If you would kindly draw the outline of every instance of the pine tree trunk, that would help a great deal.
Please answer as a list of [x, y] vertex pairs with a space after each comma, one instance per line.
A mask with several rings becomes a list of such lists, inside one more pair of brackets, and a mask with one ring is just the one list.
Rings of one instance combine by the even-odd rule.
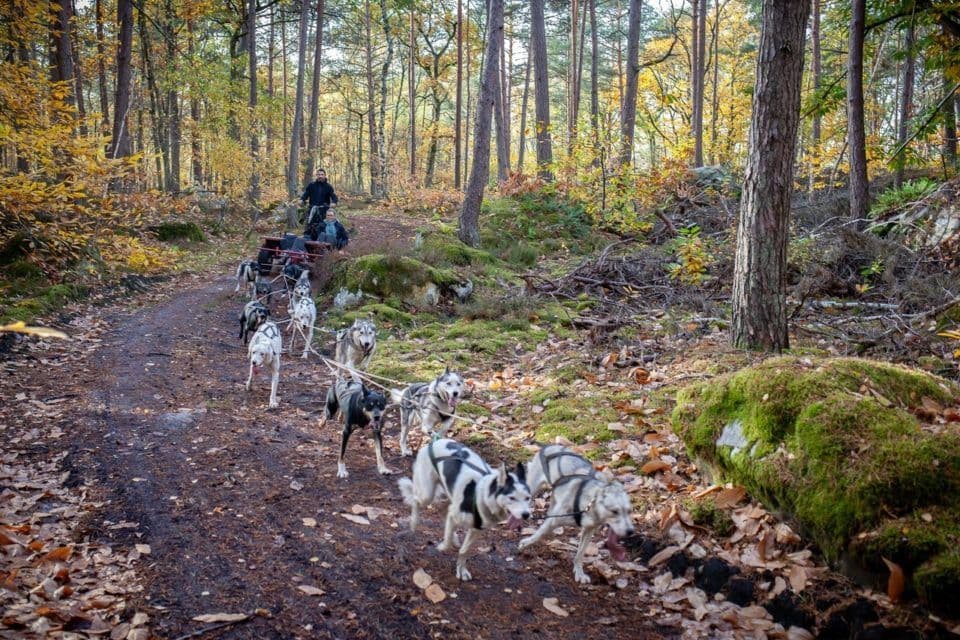
[[869, 207], [869, 199], [864, 116], [863, 77], [863, 47], [865, 31], [865, 8], [866, 0], [852, 0], [852, 9], [849, 30], [847, 77], [848, 142], [850, 158], [850, 176], [849, 183], [850, 217], [859, 224], [866, 219]]
[[[190, 89], [191, 94], [190, 103], [190, 112], [191, 126], [190, 133], [192, 178], [195, 187], [200, 187], [204, 185], [204, 177], [202, 157], [202, 147], [200, 131], [200, 122], [201, 116], [200, 101], [197, 95], [199, 88], [193, 84]], [[193, 59], [195, 44], [194, 40], [193, 21], [189, 20], [187, 24], [188, 38], [188, 58]]]
[[621, 148], [620, 159], [622, 164], [631, 164], [633, 155], [638, 78], [639, 70], [639, 41], [642, 0], [630, 0], [628, 16], [628, 31], [625, 87], [621, 109]]
[[454, 147], [454, 189], [459, 190], [461, 186], [461, 162], [463, 149], [462, 144], [462, 96], [463, 74], [463, 25], [464, 27], [462, 0], [457, 0], [457, 52], [456, 75]]
[[720, 107], [718, 97], [719, 71], [719, 27], [721, 11], [721, 0], [715, 0], [714, 24], [711, 30], [712, 68], [711, 97], [711, 140], [709, 157], [712, 164], [719, 164], [717, 153], [718, 121]]
[[[953, 95], [946, 99], [942, 108], [944, 121], [943, 148], [944, 162], [948, 167], [958, 168], [957, 130], [956, 109], [957, 97]], [[953, 84], [947, 74], [944, 71], [943, 84], [944, 95], [954, 90]]]
[[[811, 31], [812, 55], [811, 66], [814, 96], [818, 99], [822, 81], [822, 56], [821, 49], [820, 8], [821, 0], [813, 0], [812, 7], [813, 13]], [[821, 140], [821, 127], [822, 117], [818, 108], [813, 113], [811, 136], [814, 147], [819, 147]]]
[[156, 152], [157, 174], [157, 188], [162, 191], [166, 189], [170, 183], [169, 156], [169, 140], [165, 115], [166, 105], [157, 83], [150, 37], [145, 12], [138, 10], [138, 26], [140, 34], [141, 56], [144, 74], [147, 79], [153, 140]]
[[388, 5], [386, 0], [380, 0], [381, 22], [384, 39], [387, 45], [387, 54], [381, 66], [380, 75], [379, 114], [377, 122], [377, 139], [379, 156], [378, 163], [380, 192], [378, 197], [388, 197], [388, 159], [387, 154], [388, 150], [385, 141], [386, 108], [388, 99], [388, 89], [387, 82], [393, 56], [393, 33], [389, 20]]
[[312, 82], [310, 105], [310, 116], [308, 130], [308, 136], [306, 156], [306, 168], [304, 174], [304, 182], [309, 183], [314, 173], [317, 162], [318, 132], [319, 102], [323, 29], [325, 4], [324, 0], [317, 0], [315, 32], [315, 41]]
[[[274, 6], [271, 5], [269, 22], [270, 26], [268, 36], [267, 71], [267, 95], [272, 106], [274, 95], [274, 69], [275, 47], [275, 13]], [[266, 117], [265, 144], [265, 151], [268, 164], [268, 167], [272, 167], [274, 127], [272, 113]]]
[[518, 157], [518, 169], [522, 174], [524, 171], [524, 166], [526, 142], [526, 128], [530, 81], [532, 62], [532, 50], [528, 48], [528, 57], [526, 65], [524, 86], [522, 98], [519, 136]]
[[[117, 21], [119, 25], [117, 57], [116, 61], [117, 75], [115, 90], [114, 113], [112, 137], [108, 155], [113, 158], [124, 158], [131, 155], [130, 136], [128, 124], [128, 113], [130, 104], [132, 40], [133, 32], [133, 5], [132, 0], [117, 0]], [[111, 187], [115, 190], [123, 186], [115, 182]]]
[[[168, 193], [179, 193], [181, 188], [180, 181], [181, 116], [179, 105], [179, 95], [173, 82], [169, 82], [166, 99], [168, 142], [170, 161], [169, 179], [166, 186]], [[168, 68], [176, 72], [177, 64], [176, 15], [173, 0], [166, 0], [166, 18], [165, 31], [167, 63]]]
[[900, 154], [894, 160], [896, 168], [894, 182], [895, 187], [901, 187], [905, 178], [906, 155], [906, 144], [909, 132], [909, 125], [913, 109], [913, 94], [915, 75], [915, 63], [916, 59], [915, 46], [915, 26], [912, 19], [905, 34], [905, 55], [904, 72], [900, 96], [898, 133], [897, 140], [897, 148], [901, 149]]
[[[409, 174], [412, 179], [416, 176], [416, 117], [415, 74], [415, 60], [417, 55], [415, 31], [415, 8], [411, 6], [409, 18], [409, 48], [408, 71], [409, 80], [408, 87], [409, 121]], [[428, 162], [427, 181], [432, 183], [432, 162]], [[457, 90], [460, 91], [459, 78], [459, 66], [458, 68], [458, 81]], [[456, 133], [457, 139], [459, 145], [459, 128]], [[457, 171], [460, 166], [457, 161]], [[459, 109], [459, 101], [456, 106]], [[459, 111], [456, 114], [459, 119]]]
[[250, 127], [251, 176], [248, 197], [249, 201], [255, 205], [260, 197], [259, 148], [259, 139], [258, 134], [259, 124], [256, 111], [258, 102], [257, 87], [256, 21], [257, 7], [257, 0], [249, 0], [248, 7], [248, 33], [249, 49], [248, 53], [249, 93], [248, 104]]
[[[590, 82], [590, 116], [592, 140], [594, 147], [594, 153], [598, 152], [600, 147], [599, 128], [599, 46], [596, 15], [596, 0], [589, 0], [589, 5], [591, 28], [591, 59]], [[600, 159], [598, 154], [594, 161], [594, 166], [599, 166]]]
[[110, 129], [109, 106], [109, 98], [106, 75], [104, 34], [102, 0], [95, 0], [96, 45], [97, 49], [98, 82], [101, 116], [102, 130], [105, 132]]
[[377, 147], [376, 126], [376, 106], [373, 64], [372, 21], [370, 0], [365, 0], [365, 50], [367, 101], [367, 124], [369, 148], [370, 192], [373, 197], [379, 197], [381, 190], [379, 183], [380, 172], [377, 163], [379, 159], [379, 151]]
[[488, 37], [500, 37], [498, 45], [499, 53], [498, 57], [487, 60], [486, 64], [492, 66], [497, 70], [494, 76], [495, 88], [493, 95], [494, 99], [494, 124], [496, 131], [497, 170], [497, 184], [502, 184], [509, 178], [509, 153], [507, 143], [507, 126], [504, 101], [504, 93], [501, 83], [503, 76], [504, 31], [503, 24], [497, 31], [493, 22], [488, 19]]
[[550, 166], [553, 162], [551, 132], [550, 115], [547, 47], [546, 43], [544, 9], [544, 0], [531, 0], [531, 43], [534, 65], [535, 107], [536, 120], [535, 124], [537, 143], [537, 160], [538, 174], [545, 180], [551, 181], [553, 177]]
[[571, 151], [574, 143], [576, 123], [575, 118], [575, 101], [578, 58], [578, 31], [579, 23], [578, 18], [579, 0], [570, 0], [570, 25], [567, 80], [567, 143], [568, 155]]
[[[74, 69], [70, 33], [71, 5], [69, 0], [62, 0], [60, 3], [50, 3], [49, 30], [51, 42], [51, 63], [50, 76], [52, 81], [73, 83], [74, 77]], [[71, 92], [66, 96], [66, 100], [69, 104], [76, 105], [75, 87], [71, 87]]]
[[748, 148], [748, 157], [738, 226], [732, 301], [732, 341], [735, 347], [779, 351], [789, 347], [786, 307], [786, 253], [803, 69], [805, 29], [810, 7], [809, 0], [763, 0], [762, 22]]
[[[83, 77], [80, 53], [77, 44], [77, 38], [70, 38], [70, 44], [71, 48], [70, 52], [72, 64], [74, 71], [74, 87], [76, 99], [77, 110], [80, 122], [79, 131], [82, 136], [88, 135], [88, 128], [86, 124], [86, 110], [83, 92]], [[76, 8], [74, 0], [61, 0], [65, 2], [69, 1], [71, 6], [70, 15], [73, 16], [76, 14]]]
[[469, 36], [470, 21], [469, 17], [470, 11], [470, 0], [465, 0], [465, 6], [464, 37], [466, 41], [466, 77], [465, 82], [466, 86], [465, 121], [465, 125], [463, 129], [463, 153], [464, 153], [462, 166], [463, 170], [463, 183], [467, 180], [470, 167], [468, 151], [470, 144], [471, 114], [472, 94], [471, 75], [472, 65], [472, 48]]
[[461, 241], [474, 248], [480, 244], [479, 227], [479, 216], [483, 193], [489, 177], [490, 131], [495, 99], [495, 94], [498, 90], [497, 81], [498, 70], [496, 62], [498, 58], [498, 49], [502, 41], [503, 21], [503, 0], [490, 0], [490, 9], [488, 34], [485, 58], [487, 62], [484, 67], [477, 104], [477, 111], [474, 138], [474, 158], [473, 167], [467, 184], [460, 214], [458, 235]]
[[[288, 197], [293, 198], [299, 193], [297, 181], [299, 176], [301, 131], [303, 124], [304, 81], [305, 77], [307, 34], [308, 29], [309, 3], [303, 0], [301, 4], [299, 31], [298, 65], [295, 104], [293, 122], [291, 129], [289, 159], [287, 169], [287, 189]], [[291, 206], [288, 210], [288, 227], [292, 228], [296, 226], [296, 215]], [[286, 86], [286, 76], [283, 84]]]
[[706, 15], [708, 0], [692, 0], [693, 8], [693, 27], [692, 66], [691, 81], [693, 98], [692, 113], [692, 132], [694, 139], [694, 167], [703, 167], [703, 116], [704, 96]]

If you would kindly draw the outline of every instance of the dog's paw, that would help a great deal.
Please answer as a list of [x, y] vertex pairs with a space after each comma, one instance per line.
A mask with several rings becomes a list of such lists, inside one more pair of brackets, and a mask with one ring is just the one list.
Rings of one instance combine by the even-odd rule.
[[456, 571], [458, 579], [462, 581], [468, 581], [472, 579], [472, 574], [465, 568], [467, 567], [462, 567], [458, 566]]
[[401, 449], [401, 456], [404, 457], [410, 457], [414, 454], [411, 452], [413, 451], [408, 448], [406, 449]]
[[529, 538], [524, 538], [519, 541], [518, 546], [518, 550], [522, 551], [524, 549], [531, 545], [532, 543], [531, 539], [528, 537]]
[[394, 474], [394, 471], [389, 468], [385, 466], [383, 467], [378, 468], [378, 472], [382, 475], [390, 475]]
[[447, 551], [450, 547], [443, 540], [436, 545], [437, 550], [442, 552]]
[[279, 407], [279, 403], [278, 400], [271, 400], [268, 405], [269, 410], [270, 409], [274, 409]]
[[581, 584], [590, 584], [591, 580], [589, 576], [584, 572], [582, 568], [574, 568], [574, 575], [575, 581]]

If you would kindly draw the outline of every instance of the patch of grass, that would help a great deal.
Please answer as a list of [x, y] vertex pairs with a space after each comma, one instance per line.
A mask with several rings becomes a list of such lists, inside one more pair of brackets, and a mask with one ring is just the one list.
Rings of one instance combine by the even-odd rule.
[[588, 442], [605, 442], [621, 437], [621, 433], [609, 430], [606, 425], [617, 421], [618, 413], [613, 407], [610, 396], [597, 394], [581, 393], [576, 395], [554, 398], [539, 416], [540, 422], [535, 434], [537, 440], [543, 442], [553, 441], [559, 435], [577, 444]]
[[[946, 406], [960, 398], [960, 388], [928, 373], [891, 364], [850, 358], [822, 359], [779, 357], [679, 392], [672, 423], [693, 456], [705, 462], [718, 477], [739, 483], [771, 508], [788, 513], [813, 538], [832, 563], [849, 556], [863, 569], [878, 569], [876, 551], [881, 547], [913, 566], [926, 562], [937, 549], [955, 547], [957, 533], [923, 525], [918, 513], [938, 509], [960, 514], [960, 430], [953, 425], [937, 435], [921, 428], [913, 412], [928, 398]], [[928, 531], [898, 538], [888, 524], [907, 517], [912, 525]], [[716, 445], [722, 433], [740, 433], [740, 447]], [[866, 534], [870, 544], [859, 544]]]
[[379, 327], [400, 326], [411, 326], [414, 322], [415, 316], [391, 305], [383, 303], [365, 304], [357, 309], [343, 310], [331, 308], [328, 314], [328, 321], [331, 327], [343, 327], [351, 325], [357, 319], [372, 317]]
[[709, 527], [720, 537], [728, 537], [733, 531], [735, 526], [731, 516], [727, 511], [717, 506], [715, 501], [710, 498], [700, 500], [689, 499], [684, 501], [684, 506], [689, 512], [694, 522], [699, 525]]
[[58, 311], [70, 302], [79, 299], [85, 295], [86, 287], [70, 284], [57, 284], [49, 286], [37, 288], [28, 296], [12, 301], [7, 305], [0, 308], [0, 322], [5, 323], [20, 321], [31, 323], [35, 318]]

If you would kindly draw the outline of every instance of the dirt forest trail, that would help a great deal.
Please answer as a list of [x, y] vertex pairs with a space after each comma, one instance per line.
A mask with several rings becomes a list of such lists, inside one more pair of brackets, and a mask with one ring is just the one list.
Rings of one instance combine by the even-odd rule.
[[[434, 549], [442, 531], [442, 510], [428, 511], [419, 531], [411, 534], [405, 525], [408, 512], [397, 491], [398, 474], [409, 474], [410, 459], [400, 458], [395, 417], [387, 426], [385, 457], [395, 476], [377, 475], [370, 439], [357, 437], [348, 448], [349, 480], [335, 477], [339, 425], [317, 426], [330, 374], [315, 356], [307, 360], [284, 356], [279, 391], [280, 409], [267, 411], [268, 379], [262, 375], [249, 393], [243, 387], [247, 372], [246, 354], [234, 332], [241, 300], [233, 294], [234, 280], [222, 272], [189, 278], [157, 303], [113, 316], [102, 345], [83, 366], [63, 369], [54, 385], [62, 393], [76, 393], [75, 422], [68, 435], [66, 467], [105, 501], [103, 510], [89, 514], [81, 532], [104, 544], [127, 548], [142, 543], [151, 548], [138, 567], [145, 588], [130, 604], [151, 616], [151, 629], [157, 637], [177, 638], [205, 627], [190, 619], [200, 614], [262, 612], [247, 621], [203, 635], [224, 638], [591, 638], [672, 638], [671, 629], [655, 628], [636, 600], [620, 597], [610, 585], [580, 587], [571, 580], [569, 559], [543, 547], [517, 555], [517, 534], [502, 530], [484, 531], [470, 561], [474, 581], [460, 584], [453, 575], [454, 555]], [[431, 603], [411, 579], [418, 568], [426, 570], [448, 595], [441, 603]], [[543, 599], [555, 596], [570, 615], [562, 618], [544, 609]], [[364, 235], [386, 243], [390, 233]], [[330, 348], [329, 335], [315, 341]]]

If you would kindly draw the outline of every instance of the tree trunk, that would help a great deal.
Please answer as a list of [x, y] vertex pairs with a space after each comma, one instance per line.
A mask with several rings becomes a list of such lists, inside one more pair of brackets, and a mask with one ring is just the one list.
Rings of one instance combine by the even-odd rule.
[[165, 113], [167, 104], [161, 95], [157, 82], [151, 45], [145, 12], [138, 10], [138, 26], [140, 34], [141, 57], [148, 88], [153, 141], [157, 154], [158, 189], [162, 191], [167, 189], [170, 183], [169, 142]]
[[312, 83], [310, 105], [310, 113], [304, 182], [309, 183], [314, 173], [314, 169], [317, 165], [318, 129], [321, 58], [322, 48], [323, 28], [325, 4], [324, 0], [317, 0], [315, 34], [315, 42]]
[[367, 97], [367, 123], [369, 146], [370, 192], [373, 197], [379, 197], [382, 190], [379, 181], [380, 171], [377, 165], [379, 158], [379, 151], [377, 147], [376, 124], [376, 104], [373, 66], [372, 21], [370, 0], [365, 0], [365, 62]]
[[693, 101], [692, 108], [692, 132], [694, 139], [694, 167], [703, 166], [703, 116], [704, 92], [706, 15], [708, 0], [692, 0], [693, 14], [693, 34], [691, 55], [692, 59], [691, 81]]
[[[943, 149], [944, 161], [948, 167], [958, 168], [957, 132], [956, 107], [957, 99], [955, 94], [946, 99], [942, 108], [944, 120]], [[944, 71], [943, 84], [943, 89], [945, 94], [953, 90], [952, 82]]]
[[[127, 124], [130, 101], [131, 60], [133, 27], [133, 5], [132, 0], [118, 0], [117, 4], [119, 31], [117, 57], [116, 61], [117, 75], [115, 91], [113, 129], [109, 153], [111, 158], [124, 158], [131, 155], [129, 128]], [[114, 189], [121, 187], [117, 184], [113, 184]]]
[[[409, 78], [408, 89], [409, 119], [409, 174], [412, 179], [416, 176], [416, 100], [414, 79], [415, 75], [415, 60], [417, 56], [415, 30], [415, 7], [411, 6], [409, 18], [409, 48], [408, 71]], [[432, 163], [428, 162], [428, 180], [432, 181]], [[459, 144], [459, 129], [456, 133], [457, 137], [457, 144]], [[455, 170], [459, 171], [459, 162], [457, 162]], [[459, 68], [458, 66], [458, 82], [459, 84]], [[458, 84], [457, 89], [459, 91], [461, 85]], [[459, 100], [456, 107], [459, 109]], [[459, 119], [459, 110], [456, 115]]]
[[900, 188], [904, 182], [906, 162], [906, 147], [909, 131], [909, 125], [913, 109], [913, 91], [914, 87], [916, 54], [915, 49], [915, 26], [912, 19], [905, 34], [905, 57], [902, 89], [900, 93], [899, 119], [897, 147], [901, 151], [894, 160], [896, 168], [894, 182], [895, 187]]
[[424, 186], [430, 189], [433, 185], [436, 164], [436, 160], [439, 148], [438, 126], [441, 115], [442, 102], [438, 92], [437, 83], [433, 82], [433, 106], [432, 121], [430, 129], [430, 139], [428, 149], [426, 170], [424, 180]]
[[859, 224], [866, 219], [869, 207], [869, 198], [865, 135], [863, 85], [863, 47], [865, 31], [865, 8], [866, 0], [853, 0], [849, 31], [847, 74], [847, 94], [848, 140], [850, 156], [850, 174], [849, 183], [850, 217]]
[[[51, 41], [51, 80], [55, 82], [72, 82], [74, 78], [74, 69], [70, 34], [71, 4], [69, 0], [63, 0], [59, 3], [50, 3], [49, 30]], [[76, 104], [75, 87], [71, 87], [71, 93], [67, 94], [66, 101], [70, 104]]]
[[466, 18], [464, 22], [466, 45], [466, 78], [465, 80], [467, 93], [465, 107], [465, 125], [463, 131], [464, 140], [463, 145], [463, 182], [466, 182], [470, 166], [467, 151], [470, 145], [471, 109], [471, 99], [472, 89], [471, 85], [472, 53], [472, 48], [469, 36], [470, 21], [469, 17], [470, 13], [470, 0], [465, 0], [465, 14]]
[[288, 96], [288, 77], [287, 52], [286, 21], [281, 21], [280, 25], [281, 47], [281, 63], [282, 83], [281, 90], [283, 108], [282, 109], [282, 139], [285, 144], [288, 139], [288, 117], [289, 113]]
[[522, 174], [524, 170], [524, 165], [526, 141], [526, 128], [530, 81], [532, 61], [532, 50], [528, 49], [528, 57], [526, 65], [524, 86], [522, 98], [519, 136], [518, 157], [518, 169]]
[[583, 71], [586, 29], [588, 5], [590, 0], [584, 0], [583, 12], [581, 13], [577, 61], [577, 65], [573, 93], [573, 112], [572, 117], [574, 125], [573, 132], [573, 136], [570, 141], [569, 151], [571, 154], [578, 134], [579, 116]]
[[[198, 97], [199, 87], [191, 83], [190, 91], [191, 95], [190, 101], [191, 135], [191, 164], [193, 184], [197, 187], [204, 186], [204, 177], [202, 157], [202, 146], [199, 126], [201, 117], [200, 106], [200, 101]], [[193, 20], [189, 20], [187, 24], [188, 36], [188, 58], [193, 60], [195, 42], [194, 41]]]
[[531, 45], [533, 53], [534, 67], [535, 101], [537, 149], [537, 166], [540, 177], [550, 182], [553, 178], [552, 171], [549, 165], [553, 163], [550, 117], [548, 66], [544, 12], [544, 0], [530, 0], [531, 14]]
[[568, 91], [567, 100], [567, 140], [568, 154], [572, 151], [575, 135], [576, 123], [575, 118], [576, 108], [575, 104], [578, 57], [578, 34], [579, 22], [578, 18], [579, 0], [570, 0], [570, 27], [568, 60], [569, 64], [567, 76]]
[[[86, 124], [86, 111], [83, 93], [83, 75], [79, 49], [77, 43], [77, 38], [70, 38], [70, 51], [72, 64], [74, 71], [74, 80], [77, 110], [80, 122], [79, 129], [81, 135], [85, 137], [88, 133], [88, 128]], [[76, 9], [74, 0], [61, 0], [65, 3], [69, 1], [71, 6], [70, 11], [71, 16], [76, 15]]]
[[251, 169], [250, 185], [248, 195], [249, 201], [255, 205], [260, 198], [259, 149], [257, 106], [258, 102], [257, 87], [256, 21], [257, 9], [257, 0], [249, 0], [248, 7], [248, 36], [249, 48], [248, 55], [249, 91], [248, 108], [249, 112]]
[[378, 197], [386, 197], [388, 193], [388, 165], [387, 150], [385, 139], [386, 110], [388, 98], [388, 91], [387, 80], [393, 56], [393, 33], [390, 25], [387, 0], [380, 0], [381, 22], [384, 39], [387, 45], [387, 54], [381, 66], [380, 78], [379, 113], [377, 124], [377, 139], [379, 156], [378, 163], [380, 192]]
[[[297, 83], [293, 123], [291, 129], [289, 159], [287, 169], [287, 192], [289, 198], [294, 198], [299, 192], [297, 181], [299, 174], [300, 154], [300, 148], [299, 144], [303, 122], [304, 85], [309, 8], [309, 2], [302, 0], [299, 27], [299, 37], [298, 60]], [[296, 219], [291, 222], [290, 218], [295, 217], [295, 213], [290, 213], [288, 217], [288, 226], [296, 227]], [[283, 83], [286, 88], [286, 76]]]
[[109, 99], [106, 76], [104, 30], [103, 21], [102, 0], [95, 0], [96, 45], [97, 49], [98, 83], [102, 129], [105, 133], [110, 128], [109, 109]]
[[[822, 56], [821, 49], [820, 8], [821, 0], [813, 0], [812, 5], [813, 13], [811, 31], [812, 53], [811, 66], [814, 96], [818, 101], [822, 80]], [[822, 118], [819, 107], [814, 110], [811, 133], [813, 147], [819, 147], [821, 140], [821, 126]]]
[[719, 27], [721, 11], [721, 0], [715, 0], [714, 7], [714, 23], [711, 30], [712, 68], [711, 99], [711, 144], [709, 157], [712, 164], [717, 164], [719, 160], [717, 153], [717, 147], [719, 108], [718, 92], [719, 76], [719, 37], [720, 31]]
[[[179, 104], [179, 96], [174, 82], [168, 80], [168, 86], [166, 98], [167, 106], [167, 113], [168, 145], [170, 156], [170, 168], [166, 190], [171, 193], [179, 193], [181, 188], [180, 177], [181, 118]], [[165, 36], [167, 48], [167, 68], [176, 73], [178, 56], [176, 34], [176, 14], [173, 0], [166, 0], [166, 13]]]
[[495, 87], [494, 94], [494, 124], [496, 131], [497, 170], [497, 184], [503, 184], [509, 177], [509, 160], [507, 124], [504, 101], [504, 91], [501, 85], [503, 74], [504, 29], [502, 22], [499, 29], [495, 28], [494, 22], [488, 18], [488, 37], [496, 37], [501, 38], [497, 46], [499, 51], [498, 56], [487, 60], [485, 64], [492, 66], [497, 70], [494, 76]]
[[789, 228], [790, 203], [798, 126], [803, 67], [805, 30], [810, 7], [809, 0], [763, 0], [761, 32], [749, 137], [748, 156], [738, 228], [732, 301], [732, 341], [735, 347], [781, 351], [789, 346], [786, 307], [786, 252]]
[[[599, 151], [599, 53], [598, 36], [596, 14], [596, 0], [589, 0], [589, 5], [591, 28], [591, 59], [590, 82], [590, 116], [592, 140], [595, 154]], [[598, 167], [599, 159], [598, 155], [594, 161], [594, 165]]]
[[[480, 242], [478, 221], [483, 194], [489, 175], [490, 132], [491, 118], [494, 107], [495, 94], [498, 90], [497, 82], [498, 68], [498, 49], [502, 41], [503, 21], [503, 0], [490, 0], [489, 24], [484, 69], [478, 96], [474, 138], [474, 158], [473, 167], [466, 188], [460, 213], [458, 235], [461, 241], [475, 248]], [[541, 26], [543, 25], [541, 4]], [[534, 5], [541, 0], [533, 0]]]
[[640, 33], [642, 0], [630, 0], [628, 16], [628, 32], [625, 88], [621, 108], [621, 146], [620, 160], [622, 164], [631, 164], [634, 144], [634, 136], [636, 117], [636, 108], [639, 67], [639, 39]]
[[454, 151], [454, 189], [459, 190], [461, 186], [462, 132], [462, 96], [463, 74], [463, 13], [462, 0], [457, 0], [457, 52], [456, 75], [455, 112]]

